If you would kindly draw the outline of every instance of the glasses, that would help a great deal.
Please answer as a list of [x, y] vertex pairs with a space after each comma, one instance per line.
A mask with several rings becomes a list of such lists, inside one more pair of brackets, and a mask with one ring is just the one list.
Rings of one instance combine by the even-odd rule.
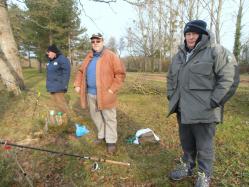
[[99, 43], [102, 41], [100, 40], [92, 40], [91, 42], [92, 44]]

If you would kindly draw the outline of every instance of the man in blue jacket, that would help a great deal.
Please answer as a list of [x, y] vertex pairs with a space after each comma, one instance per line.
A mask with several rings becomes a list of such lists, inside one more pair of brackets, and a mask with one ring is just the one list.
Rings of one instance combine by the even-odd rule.
[[67, 91], [70, 77], [70, 63], [68, 59], [62, 54], [55, 44], [48, 46], [47, 53], [47, 55], [49, 60], [47, 64], [47, 74], [46, 85], [47, 91], [51, 93], [52, 99], [58, 111], [68, 114], [69, 114], [69, 109], [66, 101], [64, 96]]

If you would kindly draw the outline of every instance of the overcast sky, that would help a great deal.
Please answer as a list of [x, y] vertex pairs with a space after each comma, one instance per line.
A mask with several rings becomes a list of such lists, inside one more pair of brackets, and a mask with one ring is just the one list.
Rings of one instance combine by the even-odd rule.
[[97, 32], [101, 32], [104, 36], [107, 41], [111, 36], [112, 36], [116, 38], [116, 39], [118, 43], [120, 37], [124, 36], [126, 33], [126, 29], [132, 22], [135, 16], [134, 10], [131, 5], [120, 0], [116, 3], [109, 3], [111, 4], [103, 3], [98, 3], [91, 1], [86, 0], [88, 1], [83, 1], [82, 3], [84, 7], [84, 11], [82, 11], [81, 17], [82, 25], [86, 27], [88, 30], [88, 34], [90, 35]]
[[[82, 0], [81, 2], [84, 8], [84, 12], [83, 10], [80, 17], [81, 18], [82, 26], [85, 26], [88, 30], [87, 32], [89, 36], [94, 33], [99, 32], [103, 34], [106, 41], [108, 41], [111, 36], [115, 37], [117, 42], [118, 42], [121, 37], [126, 35], [126, 29], [130, 26], [132, 26], [132, 20], [136, 19], [137, 17], [133, 7], [129, 4], [123, 1], [124, 0], [119, 0], [115, 3], [98, 3], [88, 0]], [[232, 51], [233, 50], [234, 38], [236, 19], [236, 15], [238, 10], [238, 6], [239, 0], [224, 0], [224, 6], [223, 4], [221, 25], [222, 23], [221, 32], [221, 44], [227, 48]], [[249, 40], [249, 0], [245, 0], [245, 3], [243, 9], [244, 14], [242, 21], [243, 28], [242, 29], [242, 36], [241, 41]], [[201, 19], [208, 21], [211, 19], [206, 15], [201, 15]], [[22, 1], [16, 0], [9, 0], [17, 3], [21, 6], [25, 3], [19, 3]], [[82, 8], [79, 4], [79, 9], [83, 9]]]
[[[104, 34], [105, 39], [108, 40], [111, 36], [115, 37], [118, 43], [120, 37], [124, 36], [126, 33], [126, 29], [132, 24], [132, 20], [136, 18], [134, 10], [129, 4], [124, 2], [120, 0], [116, 3], [110, 3], [110, 5], [106, 3], [97, 3], [92, 1], [86, 0], [88, 1], [83, 0], [83, 4], [85, 12], [82, 12], [81, 18], [83, 26], [87, 27], [89, 35], [96, 32], [100, 32]], [[221, 43], [223, 45], [230, 50], [233, 50], [234, 36], [235, 30], [236, 16], [238, 8], [238, 0], [225, 0], [230, 3], [225, 3], [222, 12]], [[242, 35], [242, 40], [249, 39], [249, 1], [247, 0], [244, 7], [244, 16], [242, 22], [243, 26]], [[202, 19], [206, 19], [209, 20], [209, 18], [202, 15]]]

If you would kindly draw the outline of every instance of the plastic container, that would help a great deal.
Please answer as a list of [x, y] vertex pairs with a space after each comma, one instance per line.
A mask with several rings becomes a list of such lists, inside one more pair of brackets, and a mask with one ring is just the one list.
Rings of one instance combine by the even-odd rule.
[[84, 125], [82, 126], [79, 124], [75, 124], [76, 130], [75, 132], [77, 137], [80, 137], [88, 133], [89, 133], [89, 131]]
[[50, 124], [55, 125], [56, 121], [55, 116], [55, 111], [54, 110], [50, 110], [49, 113], [49, 118]]
[[62, 112], [58, 112], [56, 116], [57, 123], [58, 125], [62, 125], [63, 123], [62, 115], [63, 113]]

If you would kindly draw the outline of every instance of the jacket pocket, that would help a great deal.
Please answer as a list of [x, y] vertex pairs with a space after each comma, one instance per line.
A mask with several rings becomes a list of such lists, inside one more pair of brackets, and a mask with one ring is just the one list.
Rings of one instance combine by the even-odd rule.
[[170, 100], [174, 94], [176, 90], [177, 86], [178, 72], [176, 69], [172, 69], [172, 70], [169, 76], [166, 78], [168, 78], [167, 82], [168, 80], [167, 87], [167, 96], [168, 100]]
[[104, 100], [103, 101], [104, 105], [108, 105], [107, 106], [112, 104], [116, 102], [116, 96], [117, 98], [116, 93], [114, 93], [113, 94], [109, 92], [108, 91], [107, 89], [104, 93]]
[[211, 98], [210, 100], [211, 96], [210, 97], [211, 93], [212, 92], [206, 91], [208, 92], [198, 91], [193, 91], [195, 92], [188, 91], [189, 94], [194, 98], [195, 98], [196, 101], [204, 106], [205, 109], [211, 109], [211, 104], [210, 106]]
[[172, 71], [171, 77], [172, 79], [171, 86], [174, 90], [175, 88], [176, 90], [177, 86], [178, 72], [177, 71], [173, 72]]
[[214, 76], [212, 71], [213, 65], [213, 63], [207, 62], [198, 62], [191, 64], [189, 70], [189, 89], [192, 90], [212, 90], [214, 86]]
[[179, 63], [173, 63], [171, 68], [171, 72], [168, 78], [170, 80], [169, 89], [173, 89], [173, 90], [177, 88], [178, 78], [178, 73], [179, 75], [180, 66], [183, 64]]

